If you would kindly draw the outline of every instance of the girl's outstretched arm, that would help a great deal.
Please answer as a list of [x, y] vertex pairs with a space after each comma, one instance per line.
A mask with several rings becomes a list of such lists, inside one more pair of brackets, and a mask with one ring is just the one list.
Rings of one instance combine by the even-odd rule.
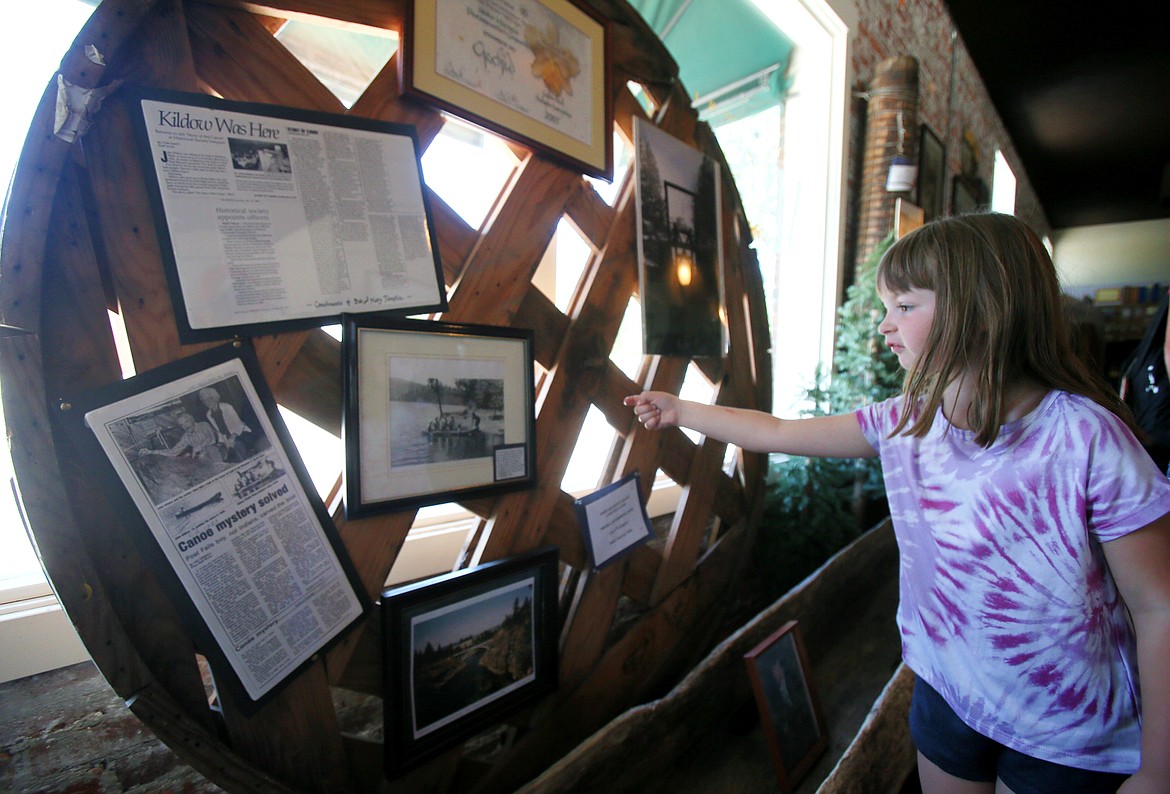
[[874, 457], [877, 453], [865, 438], [854, 414], [846, 414], [791, 420], [784, 420], [760, 411], [711, 405], [684, 400], [665, 392], [647, 391], [624, 398], [624, 404], [633, 407], [636, 417], [649, 430], [671, 427], [684, 427], [754, 452], [780, 452], [794, 455], [824, 457]]
[[1136, 634], [1142, 705], [1141, 769], [1119, 789], [1119, 793], [1165, 792], [1170, 776], [1170, 679], [1165, 672], [1170, 653], [1170, 579], [1166, 576], [1170, 568], [1170, 513], [1141, 529], [1103, 544], [1106, 559], [1132, 617]]

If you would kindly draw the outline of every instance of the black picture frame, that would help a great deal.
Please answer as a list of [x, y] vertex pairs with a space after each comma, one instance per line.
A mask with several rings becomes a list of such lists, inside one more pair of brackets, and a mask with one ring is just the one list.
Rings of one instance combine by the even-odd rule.
[[559, 555], [557, 548], [549, 546], [501, 560], [383, 591], [381, 605], [384, 658], [385, 775], [393, 779], [447, 748], [546, 696], [557, 689], [559, 619], [557, 603]]
[[797, 621], [789, 621], [743, 656], [777, 777], [780, 792], [790, 792], [807, 772], [828, 744], [828, 731], [815, 690], [807, 674], [808, 664], [803, 642]]
[[[215, 676], [215, 684], [244, 714], [253, 714], [362, 620], [373, 605], [283, 420], [250, 341], [240, 340], [194, 354], [103, 387], [60, 398], [55, 415], [99, 489], [117, 510]], [[302, 633], [310, 643], [288, 648], [288, 659], [279, 665], [276, 653], [260, 667], [249, 667], [248, 647], [279, 642], [285, 620], [295, 621], [317, 595], [328, 598], [335, 613], [320, 629], [321, 641], [315, 641], [307, 628]], [[214, 425], [198, 411], [212, 411], [211, 392], [220, 399], [216, 406], [250, 428], [233, 439], [217, 438], [215, 454], [201, 454], [189, 429], [183, 434], [165, 418], [185, 414]], [[266, 520], [274, 510], [282, 513], [280, 532]], [[283, 567], [279, 588], [270, 574]], [[264, 562], [264, 578], [252, 568]]]
[[345, 464], [346, 517], [355, 517], [530, 488], [535, 482], [535, 418], [533, 333], [526, 329], [394, 318], [381, 315], [342, 315], [343, 429]]
[[[338, 322], [342, 313], [376, 312], [409, 315], [446, 311], [448, 304], [435, 224], [425, 189], [417, 131], [412, 125], [259, 103], [227, 100], [205, 94], [133, 85], [121, 92], [128, 104], [180, 341], [187, 344], [313, 328]], [[324, 146], [325, 136], [337, 142]]]
[[985, 211], [988, 207], [987, 191], [981, 179], [956, 174], [953, 178], [951, 213], [955, 215]]
[[918, 157], [919, 165], [915, 203], [923, 209], [926, 222], [941, 217], [945, 210], [946, 180], [946, 152], [944, 144], [928, 125], [923, 123], [920, 128]]

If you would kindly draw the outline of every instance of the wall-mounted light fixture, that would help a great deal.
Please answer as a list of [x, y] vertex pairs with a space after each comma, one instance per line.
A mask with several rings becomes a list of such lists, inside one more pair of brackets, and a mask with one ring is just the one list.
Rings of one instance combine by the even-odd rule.
[[905, 153], [905, 140], [906, 130], [904, 124], [903, 111], [899, 110], [897, 115], [898, 135], [897, 152], [891, 163], [885, 188], [887, 192], [906, 192], [912, 190], [916, 182], [918, 167]]

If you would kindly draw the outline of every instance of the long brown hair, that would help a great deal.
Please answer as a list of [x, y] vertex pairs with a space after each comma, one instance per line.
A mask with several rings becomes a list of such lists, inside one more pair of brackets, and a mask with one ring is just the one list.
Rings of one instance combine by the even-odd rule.
[[907, 408], [892, 434], [904, 432], [920, 438], [930, 430], [946, 389], [957, 378], [973, 376], [971, 404], [966, 419], [981, 446], [988, 447], [995, 441], [1006, 414], [1005, 398], [1011, 385], [1027, 378], [1046, 387], [1083, 395], [1113, 412], [1137, 431], [1129, 411], [1105, 380], [1074, 353], [1072, 333], [1067, 323], [1055, 268], [1042, 242], [1030, 228], [1013, 216], [994, 212], [947, 217], [924, 225], [894, 243], [883, 256], [878, 269], [878, 284], [893, 293], [915, 288], [933, 290], [936, 297], [934, 320], [923, 351], [906, 375], [902, 390]]

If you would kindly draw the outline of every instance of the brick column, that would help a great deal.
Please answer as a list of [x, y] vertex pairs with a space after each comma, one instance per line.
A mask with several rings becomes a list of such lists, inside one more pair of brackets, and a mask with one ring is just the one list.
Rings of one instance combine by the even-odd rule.
[[893, 229], [895, 200], [899, 196], [909, 198], [909, 193], [889, 193], [885, 188], [890, 165], [898, 150], [899, 134], [898, 113], [902, 113], [902, 126], [905, 131], [903, 154], [917, 163], [918, 127], [918, 61], [910, 56], [899, 56], [884, 60], [877, 67], [869, 90], [860, 192], [860, 213], [856, 264], [863, 262], [875, 246]]

